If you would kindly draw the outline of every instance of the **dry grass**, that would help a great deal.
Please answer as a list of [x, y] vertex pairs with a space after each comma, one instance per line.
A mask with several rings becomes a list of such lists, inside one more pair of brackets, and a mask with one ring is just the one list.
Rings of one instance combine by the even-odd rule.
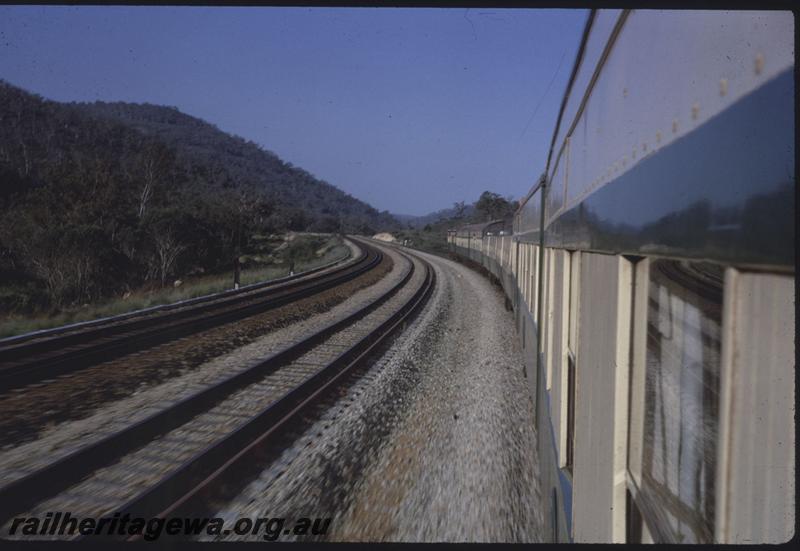
[[[233, 288], [233, 272], [229, 273], [201, 276], [184, 280], [182, 285], [176, 288], [169, 287], [153, 290], [140, 290], [133, 292], [127, 299], [117, 298], [104, 302], [62, 312], [52, 316], [9, 316], [0, 320], [0, 338], [116, 315], [145, 308], [177, 302], [226, 290]], [[241, 286], [272, 280], [288, 275], [288, 266], [284, 264], [275, 264], [243, 270], [240, 277]], [[296, 262], [295, 272], [306, 271], [343, 258], [349, 254], [349, 249], [339, 240], [337, 244], [330, 247], [322, 256]]]

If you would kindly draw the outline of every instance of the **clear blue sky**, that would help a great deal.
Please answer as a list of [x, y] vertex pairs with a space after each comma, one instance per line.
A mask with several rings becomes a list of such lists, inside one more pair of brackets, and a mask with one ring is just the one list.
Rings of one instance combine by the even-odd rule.
[[543, 170], [555, 120], [587, 14], [586, 10], [328, 8], [100, 7], [0, 6], [0, 78], [55, 101], [128, 101], [170, 105], [259, 144], [372, 205], [395, 213], [422, 214], [450, 206], [457, 200], [473, 201], [485, 189], [519, 198]]

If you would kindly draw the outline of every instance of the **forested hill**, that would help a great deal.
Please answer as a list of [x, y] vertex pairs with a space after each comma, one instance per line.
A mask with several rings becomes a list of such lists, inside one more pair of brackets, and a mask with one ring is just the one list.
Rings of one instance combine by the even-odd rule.
[[459, 202], [453, 207], [443, 209], [420, 216], [410, 215], [405, 215], [393, 213], [398, 220], [410, 228], [422, 228], [427, 225], [437, 223], [441, 221], [457, 218], [459, 219], [472, 217], [475, 213], [475, 205]]
[[172, 278], [229, 267], [238, 250], [246, 250], [252, 235], [289, 230], [369, 232], [395, 228], [397, 221], [304, 172], [281, 161], [275, 155], [171, 108], [120, 104], [67, 104], [49, 101], [0, 80], [0, 282], [0, 311], [59, 306], [100, 298], [151, 282], [160, 285]]
[[279, 210], [288, 212], [287, 221], [295, 225], [318, 231], [337, 231], [341, 218], [348, 230], [366, 233], [397, 228], [398, 222], [387, 212], [379, 212], [369, 205], [347, 194], [330, 184], [316, 178], [304, 170], [281, 160], [278, 156], [254, 143], [221, 131], [216, 126], [180, 112], [177, 108], [144, 104], [94, 102], [74, 105], [94, 117], [114, 120], [136, 129], [145, 135], [154, 137], [175, 148], [179, 156], [190, 164], [202, 164], [213, 168], [216, 184], [223, 186], [251, 186], [276, 202]]

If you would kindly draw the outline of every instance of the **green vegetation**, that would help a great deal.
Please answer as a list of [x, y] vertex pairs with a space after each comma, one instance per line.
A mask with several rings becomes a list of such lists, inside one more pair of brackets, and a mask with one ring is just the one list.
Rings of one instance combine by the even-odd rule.
[[446, 234], [446, 230], [452, 227], [447, 220], [426, 225], [423, 229], [408, 229], [393, 233], [401, 245], [407, 239], [410, 247], [419, 249], [424, 251], [442, 255], [448, 253]]
[[[233, 285], [233, 270], [225, 273], [192, 277], [178, 286], [142, 288], [120, 297], [90, 305], [66, 309], [55, 315], [8, 315], [0, 319], [0, 338], [63, 325], [105, 317], [159, 305], [172, 303], [230, 289]], [[295, 235], [287, 236], [270, 236], [261, 239], [257, 253], [249, 257], [243, 257], [243, 267], [240, 281], [242, 286], [288, 276], [292, 258], [295, 263], [295, 274], [346, 258], [350, 251], [339, 236]], [[0, 287], [1, 292], [8, 289]]]
[[517, 206], [512, 197], [504, 198], [497, 194], [485, 190], [474, 205], [476, 213], [474, 217], [474, 222], [487, 222], [492, 220], [503, 219], [513, 216]]
[[505, 219], [513, 216], [516, 206], [512, 198], [504, 198], [497, 194], [485, 190], [475, 203], [469, 205], [464, 202], [457, 202], [452, 209], [447, 209], [419, 218], [426, 222], [422, 227], [413, 223], [407, 223], [407, 229], [391, 233], [397, 238], [399, 243], [409, 239], [410, 246], [436, 254], [447, 254], [449, 250], [447, 244], [447, 230], [456, 229], [464, 225], [490, 221], [498, 219]]
[[368, 233], [399, 228], [399, 222], [257, 146], [169, 107], [118, 103], [66, 104], [46, 100], [0, 81], [0, 319], [37, 316], [57, 318], [89, 304], [98, 304], [129, 293], [173, 286], [173, 281], [218, 275], [232, 271], [234, 258], [254, 259], [265, 254], [257, 237], [294, 231], [337, 233]]

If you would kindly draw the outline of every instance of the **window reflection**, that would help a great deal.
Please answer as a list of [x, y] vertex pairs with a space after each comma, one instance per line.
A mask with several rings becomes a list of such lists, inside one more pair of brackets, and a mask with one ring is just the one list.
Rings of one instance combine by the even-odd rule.
[[715, 453], [718, 426], [718, 392], [723, 271], [717, 265], [660, 260], [651, 263], [649, 287], [643, 447], [641, 482], [651, 508], [657, 511], [660, 532], [670, 534], [678, 542], [711, 542], [713, 537]]

